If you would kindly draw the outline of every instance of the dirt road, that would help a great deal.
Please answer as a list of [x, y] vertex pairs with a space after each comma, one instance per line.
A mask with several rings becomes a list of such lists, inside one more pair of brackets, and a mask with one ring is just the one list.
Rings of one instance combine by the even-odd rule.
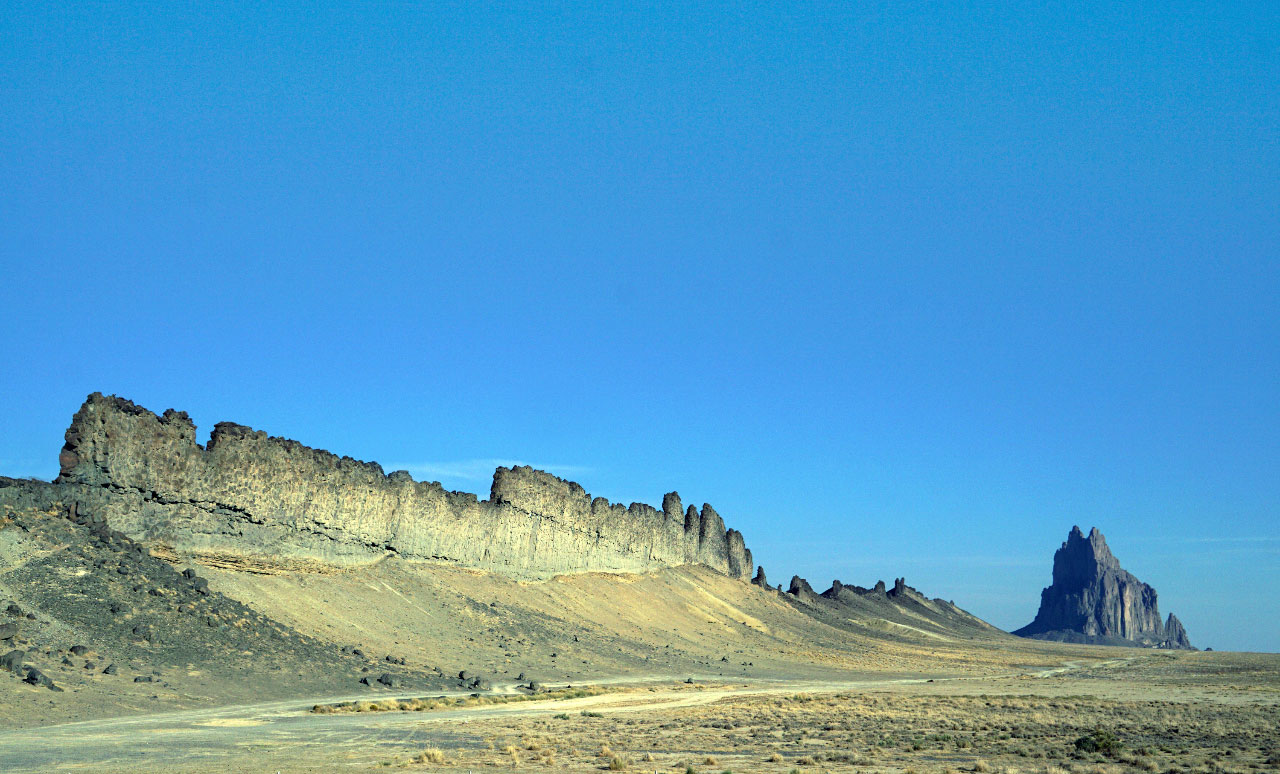
[[[309, 708], [318, 703], [395, 698], [395, 694], [331, 696], [79, 722], [0, 733], [0, 770], [7, 772], [43, 772], [76, 770], [145, 771], [315, 771], [316, 760], [366, 762], [379, 748], [448, 747], [475, 741], [467, 734], [467, 722], [485, 718], [544, 715], [587, 710], [606, 714], [652, 711], [707, 704], [730, 697], [805, 692], [869, 691], [929, 682], [927, 677], [897, 677], [837, 682], [787, 681], [690, 687], [669, 676], [623, 686], [616, 692], [562, 701], [532, 701], [425, 712], [386, 712], [313, 715]], [[1050, 677], [1078, 667], [1073, 664], [1023, 676]], [[934, 677], [939, 684], [974, 680], [967, 677]]]

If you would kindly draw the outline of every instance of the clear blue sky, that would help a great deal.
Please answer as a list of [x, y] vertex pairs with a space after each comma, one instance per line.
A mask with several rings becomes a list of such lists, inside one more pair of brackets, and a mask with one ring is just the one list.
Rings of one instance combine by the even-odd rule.
[[0, 316], [4, 339], [0, 473], [51, 476], [68, 419], [89, 391], [121, 394], [155, 410], [188, 409], [202, 428], [227, 419], [485, 494], [494, 460], [545, 465], [614, 500], [658, 502], [668, 489], [717, 506], [777, 581], [798, 572], [818, 586], [899, 577], [1011, 629], [1031, 621], [1056, 548], [1073, 524], [1102, 529], [1124, 565], [1152, 585], [1201, 647], [1280, 650], [1280, 8], [1275, 2], [1043, 3], [1001, 10], [975, 3], [649, 4], [387, 4], [280, 9], [230, 3], [202, 10], [81, 2], [7, 5], [0, 19]]

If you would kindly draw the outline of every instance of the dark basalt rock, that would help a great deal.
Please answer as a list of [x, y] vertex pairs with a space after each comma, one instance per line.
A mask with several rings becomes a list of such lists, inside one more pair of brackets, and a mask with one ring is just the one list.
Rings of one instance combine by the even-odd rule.
[[[58, 479], [52, 484], [3, 479], [0, 503], [20, 507], [44, 507], [54, 501], [72, 502], [67, 518], [87, 526], [103, 544], [133, 539], [162, 542], [171, 549], [193, 555], [214, 554], [279, 563], [320, 561], [338, 565], [361, 565], [392, 554], [408, 559], [448, 563], [535, 580], [573, 572], [640, 572], [685, 565], [703, 565], [746, 582], [755, 564], [740, 532], [729, 528], [711, 505], [683, 509], [678, 493], [666, 494], [661, 511], [641, 502], [625, 506], [589, 494], [578, 484], [523, 465], [496, 469], [487, 501], [468, 493], [446, 491], [438, 482], [416, 482], [403, 470], [387, 475], [380, 465], [339, 456], [233, 423], [218, 423], [204, 446], [197, 441], [196, 427], [185, 412], [168, 410], [159, 415], [122, 398], [94, 393], [86, 399], [66, 432]], [[198, 593], [207, 594], [206, 580], [187, 576]]]
[[788, 593], [800, 600], [805, 601], [813, 601], [818, 596], [814, 591], [810, 584], [804, 579], [798, 576], [793, 576], [789, 585]]
[[1186, 631], [1182, 623], [1174, 614], [1170, 613], [1165, 624], [1165, 641], [1166, 647], [1178, 649], [1194, 649], [1190, 642]]
[[1054, 555], [1053, 583], [1042, 591], [1040, 608], [1032, 623], [1012, 633], [1025, 637], [1078, 643], [1184, 649], [1193, 649], [1185, 630], [1175, 616], [1170, 615], [1167, 622], [1162, 622], [1158, 608], [1156, 591], [1122, 568], [1110, 550], [1101, 532], [1093, 528], [1087, 538], [1077, 525]]
[[20, 671], [25, 661], [26, 653], [22, 650], [13, 650], [0, 657], [0, 669], [16, 673]]
[[39, 687], [45, 687], [56, 692], [62, 692], [62, 689], [55, 684], [50, 678], [38, 669], [28, 666], [24, 680], [28, 684]]
[[762, 566], [758, 566], [757, 569], [756, 575], [752, 578], [751, 583], [766, 589], [770, 588], [764, 570]]

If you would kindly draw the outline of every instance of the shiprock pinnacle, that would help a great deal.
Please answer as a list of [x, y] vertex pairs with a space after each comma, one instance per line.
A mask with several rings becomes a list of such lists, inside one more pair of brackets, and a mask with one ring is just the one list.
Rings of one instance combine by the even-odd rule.
[[1068, 642], [1182, 649], [1193, 649], [1181, 622], [1171, 614], [1165, 622], [1161, 620], [1155, 590], [1122, 568], [1110, 550], [1102, 533], [1095, 526], [1086, 537], [1078, 526], [1074, 526], [1067, 539], [1055, 553], [1052, 584], [1043, 590], [1039, 610], [1033, 622], [1013, 633], [1020, 636]]

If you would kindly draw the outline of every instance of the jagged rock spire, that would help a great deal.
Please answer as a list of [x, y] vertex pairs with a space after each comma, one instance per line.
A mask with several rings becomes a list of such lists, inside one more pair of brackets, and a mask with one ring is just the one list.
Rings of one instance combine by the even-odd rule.
[[1074, 526], [1054, 556], [1052, 584], [1043, 590], [1040, 608], [1034, 621], [1013, 633], [1028, 637], [1086, 643], [1159, 647], [1191, 648], [1189, 641], [1178, 619], [1170, 617], [1177, 630], [1171, 634], [1169, 624], [1161, 621], [1154, 589], [1123, 569], [1110, 550], [1102, 533], [1095, 526], [1086, 537], [1079, 526]]

